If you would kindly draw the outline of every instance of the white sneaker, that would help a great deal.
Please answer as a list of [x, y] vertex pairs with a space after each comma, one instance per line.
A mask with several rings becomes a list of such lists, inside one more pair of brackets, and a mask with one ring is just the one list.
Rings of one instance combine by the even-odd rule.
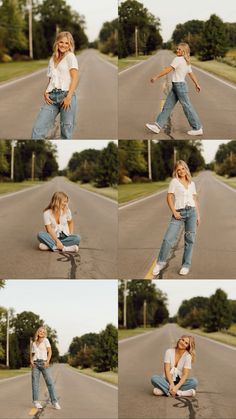
[[61, 408], [58, 402], [54, 402], [56, 403], [53, 403], [53, 408], [55, 408], [57, 410], [61, 410]]
[[203, 135], [203, 129], [201, 128], [197, 130], [192, 129], [194, 130], [190, 130], [186, 133], [189, 135], [194, 136]]
[[195, 389], [191, 389], [183, 391], [179, 390], [177, 392], [177, 396], [193, 397], [197, 396], [196, 395], [196, 393]]
[[155, 387], [153, 390], [153, 394], [156, 396], [160, 396], [164, 395], [164, 392], [160, 389]]
[[40, 409], [44, 408], [43, 407], [39, 401], [35, 401], [34, 404], [35, 408]]
[[188, 274], [190, 269], [186, 267], [182, 267], [179, 272], [180, 275], [187, 275]]
[[39, 245], [39, 249], [43, 251], [50, 250], [50, 248], [46, 245], [44, 243], [40, 243]]
[[154, 267], [152, 274], [155, 276], [157, 276], [160, 272], [166, 265], [166, 262], [158, 262]]
[[63, 251], [72, 252], [78, 252], [79, 250], [79, 246], [75, 245], [71, 245], [73, 246], [65, 246], [63, 247]]
[[160, 129], [156, 123], [152, 124], [147, 123], [146, 126], [148, 129], [157, 134], [160, 132]]

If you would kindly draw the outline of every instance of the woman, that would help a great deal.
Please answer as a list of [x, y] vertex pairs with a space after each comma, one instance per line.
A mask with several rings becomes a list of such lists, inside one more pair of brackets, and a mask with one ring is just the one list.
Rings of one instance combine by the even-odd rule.
[[172, 213], [172, 217], [161, 246], [160, 252], [155, 266], [153, 270], [153, 275], [155, 276], [159, 274], [162, 269], [166, 266], [168, 255], [173, 245], [176, 240], [182, 226], [185, 228], [184, 241], [184, 252], [182, 260], [182, 266], [179, 273], [181, 275], [187, 275], [190, 269], [192, 256], [193, 246], [195, 240], [196, 230], [196, 226], [200, 224], [200, 214], [197, 201], [195, 184], [191, 179], [191, 175], [188, 166], [183, 160], [179, 160], [176, 164], [173, 173], [173, 178], [169, 186], [167, 196], [167, 203]]
[[185, 114], [192, 129], [187, 132], [190, 135], [194, 136], [203, 134], [203, 128], [198, 116], [191, 103], [188, 94], [188, 87], [185, 81], [186, 74], [188, 74], [195, 85], [197, 92], [200, 92], [201, 88], [192, 70], [190, 63], [190, 49], [188, 43], [180, 43], [177, 47], [176, 52], [176, 56], [169, 66], [164, 69], [161, 73], [156, 75], [151, 78], [151, 82], [153, 83], [158, 79], [172, 72], [172, 87], [167, 97], [163, 108], [160, 114], [158, 115], [154, 124], [146, 124], [146, 127], [154, 133], [159, 133], [166, 123], [174, 107], [177, 103], [179, 101], [183, 108]]
[[30, 356], [30, 362], [32, 370], [32, 393], [34, 406], [38, 409], [42, 409], [43, 407], [39, 401], [39, 388], [40, 372], [43, 376], [47, 386], [51, 402], [54, 408], [58, 410], [61, 409], [57, 399], [54, 386], [51, 375], [49, 364], [52, 354], [51, 346], [49, 341], [46, 336], [47, 336], [46, 330], [44, 327], [40, 327], [36, 332], [34, 341], [31, 347]]
[[58, 250], [70, 252], [78, 252], [79, 248], [78, 246], [80, 242], [80, 236], [76, 234], [73, 234], [74, 228], [74, 224], [72, 218], [71, 212], [68, 206], [69, 197], [63, 192], [55, 192], [53, 195], [49, 204], [45, 209], [43, 214], [45, 227], [46, 231], [42, 231], [38, 233], [38, 240], [40, 241], [39, 248], [41, 250], [47, 250], [58, 251]]
[[72, 139], [73, 131], [75, 125], [76, 109], [77, 101], [75, 91], [78, 81], [78, 63], [74, 53], [74, 41], [70, 32], [62, 32], [57, 35], [54, 45], [54, 51], [49, 63], [47, 75], [50, 78], [44, 95], [45, 104], [41, 109], [38, 115], [32, 131], [32, 139], [44, 139], [47, 135], [48, 131], [53, 127], [56, 117], [60, 112], [60, 117], [61, 139]]
[[188, 378], [188, 377], [192, 362], [194, 362], [195, 354], [195, 344], [193, 336], [183, 335], [177, 342], [175, 348], [168, 349], [165, 354], [164, 363], [164, 375], [152, 375], [151, 381], [154, 387], [153, 391], [153, 395], [160, 396], [164, 395], [169, 396], [195, 396], [196, 392], [195, 390], [197, 386], [198, 382], [195, 378]]

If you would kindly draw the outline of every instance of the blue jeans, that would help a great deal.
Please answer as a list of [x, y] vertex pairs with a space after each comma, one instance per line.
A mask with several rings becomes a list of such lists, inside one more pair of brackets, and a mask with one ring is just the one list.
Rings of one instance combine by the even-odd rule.
[[53, 104], [45, 104], [40, 110], [35, 123], [33, 127], [32, 134], [32, 139], [45, 139], [49, 130], [53, 127], [56, 117], [60, 112], [60, 119], [61, 139], [72, 139], [73, 131], [75, 125], [77, 102], [77, 98], [75, 92], [72, 96], [70, 107], [66, 110], [61, 108], [61, 103], [67, 95], [68, 91], [63, 91], [59, 89], [54, 89], [49, 95], [51, 100], [53, 101]]
[[[154, 387], [156, 387], [160, 389], [164, 392], [166, 396], [169, 396], [169, 383], [165, 377], [161, 375], [153, 375], [151, 379], [151, 381]], [[196, 389], [198, 382], [196, 378], [188, 378], [180, 388], [181, 392], [182, 391], [193, 389]]]
[[[59, 239], [65, 247], [66, 246], [79, 245], [81, 239], [79, 235], [75, 234], [70, 234], [72, 235], [67, 236], [63, 233], [60, 233]], [[37, 236], [39, 241], [42, 243], [44, 243], [46, 245], [53, 251], [57, 249], [56, 244], [56, 243], [52, 238], [49, 233], [48, 233], [44, 231], [40, 231]]]
[[34, 367], [31, 372], [32, 378], [32, 394], [33, 400], [34, 402], [39, 400], [39, 386], [40, 374], [41, 372], [43, 376], [49, 392], [50, 399], [52, 403], [56, 403], [57, 402], [57, 398], [53, 382], [51, 375], [50, 367], [46, 368], [44, 366], [44, 361], [42, 360], [38, 360], [34, 362]]
[[174, 244], [176, 240], [182, 226], [184, 225], [185, 229], [184, 240], [184, 252], [182, 262], [182, 267], [190, 267], [191, 263], [192, 256], [193, 246], [195, 240], [196, 232], [196, 226], [197, 216], [195, 207], [186, 207], [183, 209], [177, 210], [181, 215], [181, 220], [176, 219], [172, 216], [170, 223], [166, 232], [163, 240], [157, 262], [166, 262], [170, 251]]
[[199, 130], [202, 126], [198, 116], [191, 103], [188, 94], [188, 88], [187, 83], [183, 82], [172, 82], [172, 87], [170, 91], [167, 96], [164, 106], [160, 114], [157, 116], [156, 121], [160, 128], [163, 128], [167, 121], [171, 113], [178, 101], [179, 101], [181, 105], [191, 127], [195, 130]]

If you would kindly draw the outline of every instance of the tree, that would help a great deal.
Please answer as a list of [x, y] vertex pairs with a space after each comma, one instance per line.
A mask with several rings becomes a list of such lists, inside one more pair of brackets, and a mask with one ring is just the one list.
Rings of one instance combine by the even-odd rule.
[[204, 326], [206, 314], [207, 313], [209, 300], [207, 297], [198, 296], [192, 298], [188, 300], [184, 300], [181, 304], [178, 311], [178, 322], [182, 327], [199, 328]]
[[99, 372], [114, 370], [118, 367], [118, 332], [116, 327], [111, 324], [106, 325], [106, 329], [99, 334], [98, 342], [93, 356], [93, 363], [96, 371]]
[[207, 60], [211, 60], [215, 59], [219, 57], [224, 57], [226, 53], [228, 48], [228, 44], [227, 29], [226, 25], [217, 15], [213, 14], [205, 23], [200, 44], [199, 56], [203, 61]]
[[113, 19], [115, 20], [105, 22], [102, 27], [99, 34], [100, 48], [101, 52], [102, 52], [106, 54], [112, 53], [110, 54], [117, 55], [118, 53], [118, 35], [117, 37], [118, 31], [118, 19]]
[[1, 141], [0, 142], [0, 178], [7, 175], [9, 170], [9, 164], [6, 157], [7, 150], [7, 146], [5, 141], [3, 140]]
[[100, 155], [97, 166], [96, 173], [96, 186], [101, 187], [114, 186], [118, 184], [118, 150], [117, 146], [114, 142], [110, 142], [107, 147], [103, 149]]
[[199, 52], [199, 47], [202, 33], [204, 26], [204, 21], [198, 20], [191, 20], [181, 24], [177, 24], [177, 25], [172, 35], [172, 39], [173, 41], [176, 45], [180, 43], [181, 42], [186, 42], [190, 45], [191, 54], [194, 55]]
[[2, 4], [0, 7], [0, 14], [1, 18], [0, 22], [1, 36], [1, 40], [0, 49], [4, 52], [6, 52], [12, 55], [16, 53], [25, 51], [27, 48], [27, 41], [24, 32], [24, 20], [17, 0], [2, 0]]
[[145, 159], [143, 154], [144, 148], [144, 142], [136, 140], [129, 141], [131, 140], [123, 140], [119, 142], [119, 178], [122, 183], [123, 177], [128, 175], [131, 179], [136, 176], [140, 176], [147, 175], [147, 163]]
[[205, 323], [205, 328], [207, 332], [213, 332], [224, 329], [228, 329], [232, 322], [232, 313], [230, 301], [228, 300], [227, 295], [222, 289], [217, 289], [215, 293], [210, 297], [209, 302], [206, 320]]

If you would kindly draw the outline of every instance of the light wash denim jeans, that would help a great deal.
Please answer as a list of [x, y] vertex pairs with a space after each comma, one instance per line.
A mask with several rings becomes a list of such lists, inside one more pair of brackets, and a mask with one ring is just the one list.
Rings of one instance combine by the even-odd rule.
[[38, 360], [34, 362], [35, 367], [31, 369], [33, 370], [31, 371], [32, 379], [32, 392], [33, 402], [38, 401], [39, 399], [39, 386], [40, 374], [42, 373], [43, 376], [49, 392], [50, 399], [52, 403], [56, 403], [57, 402], [57, 398], [53, 382], [51, 375], [51, 371], [50, 367], [46, 368], [44, 366], [44, 361], [42, 360]]
[[60, 119], [61, 139], [72, 139], [76, 116], [77, 102], [77, 98], [75, 93], [73, 93], [70, 107], [66, 110], [61, 108], [61, 103], [66, 96], [68, 92], [58, 89], [54, 89], [49, 95], [51, 100], [53, 101], [53, 104], [46, 104], [42, 106], [36, 119], [32, 132], [32, 139], [45, 139], [48, 133], [49, 129], [53, 128], [55, 121], [56, 117], [60, 112]]
[[198, 116], [191, 103], [188, 94], [188, 87], [186, 82], [172, 82], [172, 87], [170, 91], [167, 96], [164, 106], [160, 114], [157, 116], [156, 121], [160, 128], [163, 128], [167, 121], [171, 113], [178, 101], [179, 101], [181, 105], [191, 127], [195, 130], [199, 130], [202, 126]]
[[[153, 386], [158, 388], [162, 390], [165, 394], [167, 396], [169, 396], [169, 383], [165, 377], [161, 375], [153, 375], [151, 379], [151, 382]], [[188, 378], [180, 388], [181, 391], [189, 390], [192, 389], [196, 389], [198, 382], [196, 378]]]
[[[81, 239], [79, 235], [75, 234], [70, 234], [72, 235], [67, 236], [63, 233], [60, 233], [59, 239], [65, 247], [66, 246], [79, 245]], [[42, 243], [43, 243], [49, 247], [52, 251], [55, 251], [57, 249], [55, 241], [52, 238], [49, 233], [48, 233], [44, 231], [40, 231], [37, 236], [39, 241]]]
[[182, 266], [189, 268], [191, 264], [193, 245], [195, 240], [197, 215], [195, 207], [186, 207], [177, 211], [181, 213], [181, 220], [176, 219], [172, 216], [170, 223], [164, 237], [161, 247], [157, 262], [166, 262], [170, 251], [174, 244], [176, 240], [182, 226], [184, 225], [185, 230], [184, 239], [184, 252], [182, 260]]

